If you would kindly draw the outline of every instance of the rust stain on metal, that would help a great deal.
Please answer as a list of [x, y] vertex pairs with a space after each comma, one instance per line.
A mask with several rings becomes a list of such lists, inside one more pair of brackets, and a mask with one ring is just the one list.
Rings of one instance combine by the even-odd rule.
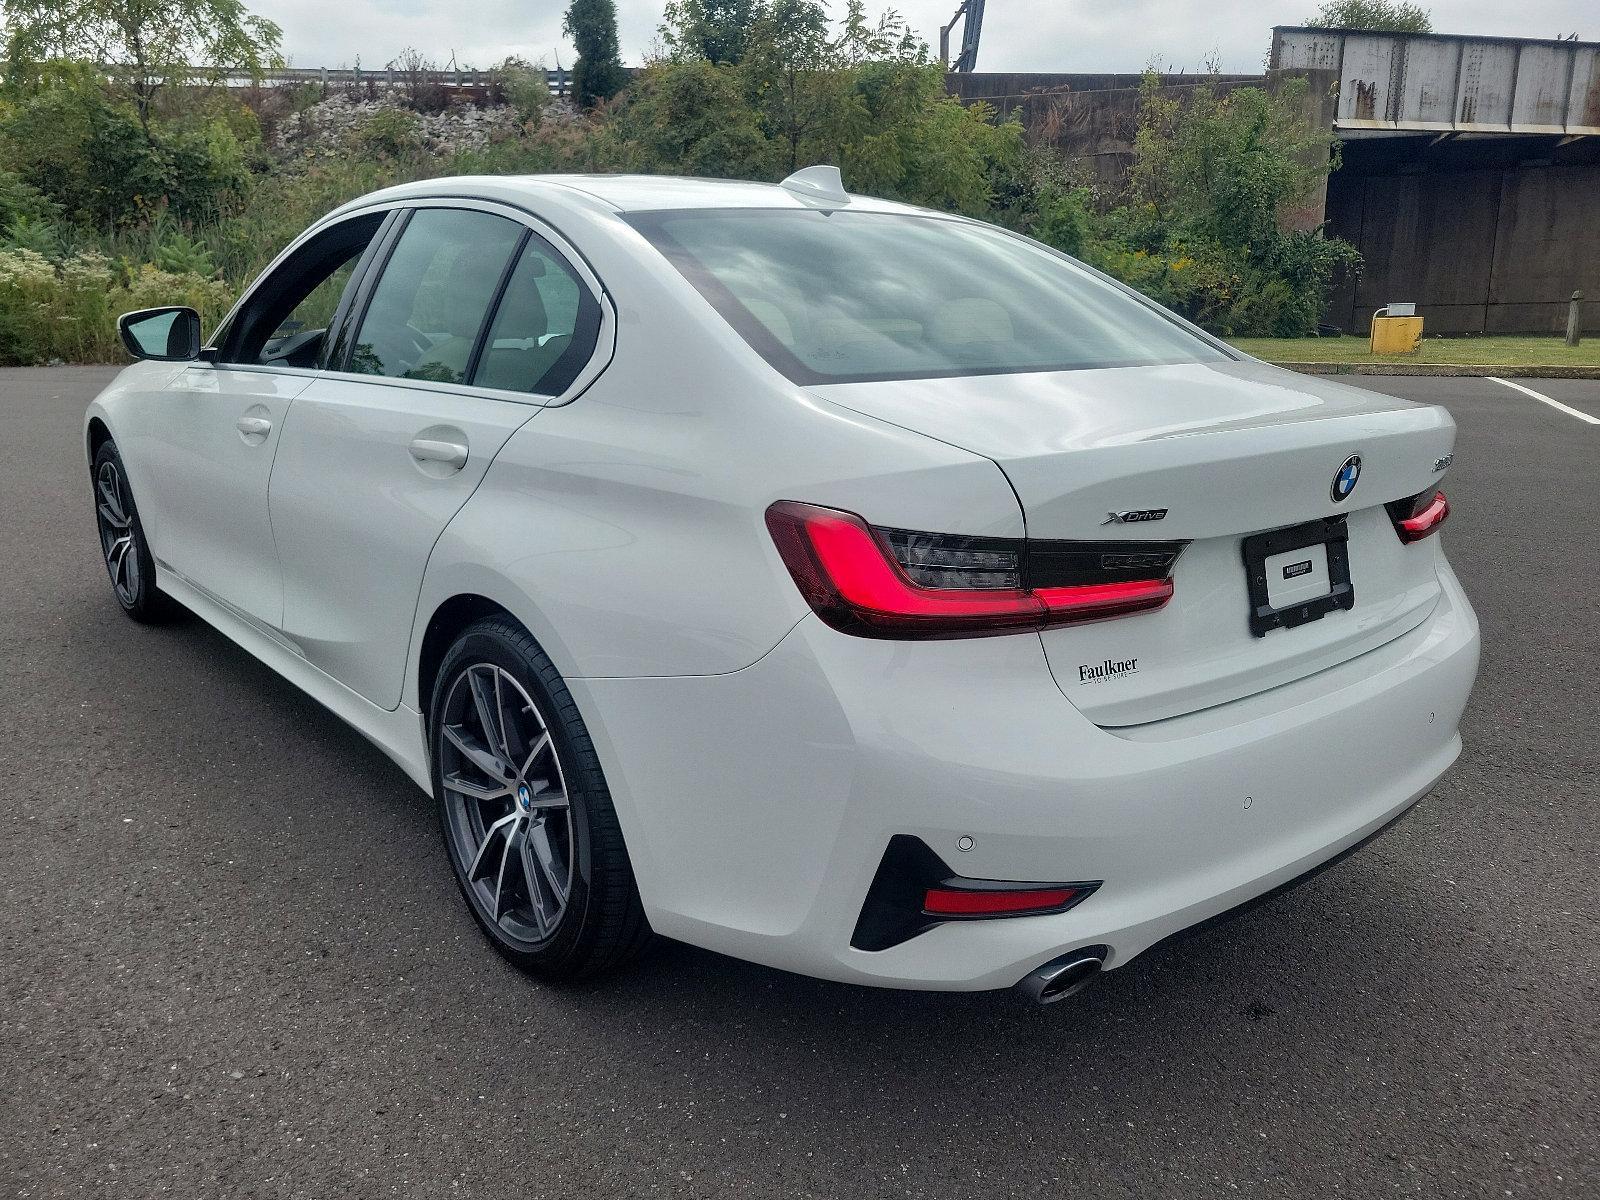
[[1476, 112], [1476, 95], [1472, 93], [1463, 95], [1459, 120], [1460, 124], [1473, 124]]
[[1375, 120], [1376, 116], [1377, 85], [1375, 81], [1355, 80], [1355, 107], [1354, 118], [1358, 120]]
[[1585, 95], [1580, 119], [1575, 124], [1587, 126], [1600, 126], [1600, 70], [1596, 70]]

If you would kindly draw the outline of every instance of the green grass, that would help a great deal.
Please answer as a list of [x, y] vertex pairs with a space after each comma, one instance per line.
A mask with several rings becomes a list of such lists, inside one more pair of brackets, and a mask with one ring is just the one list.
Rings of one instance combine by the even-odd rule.
[[1230, 339], [1231, 344], [1252, 355], [1274, 362], [1326, 362], [1455, 364], [1479, 366], [1600, 366], [1600, 336], [1590, 335], [1578, 347], [1567, 347], [1561, 337], [1541, 336], [1425, 337], [1418, 353], [1409, 355], [1370, 355], [1366, 338], [1355, 337], [1282, 339], [1260, 338]]

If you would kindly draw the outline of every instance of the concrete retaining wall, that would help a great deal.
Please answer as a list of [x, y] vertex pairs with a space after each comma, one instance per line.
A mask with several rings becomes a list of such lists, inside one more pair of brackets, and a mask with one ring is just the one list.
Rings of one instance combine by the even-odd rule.
[[[966, 103], [984, 101], [997, 109], [1003, 118], [1016, 111], [1032, 146], [1047, 147], [1092, 168], [1095, 181], [1112, 192], [1122, 187], [1131, 163], [1133, 142], [1137, 129], [1137, 105], [1142, 76], [1138, 74], [986, 73], [948, 74], [947, 89]], [[1162, 75], [1163, 89], [1177, 95], [1203, 84], [1223, 88], [1263, 84], [1265, 76]]]

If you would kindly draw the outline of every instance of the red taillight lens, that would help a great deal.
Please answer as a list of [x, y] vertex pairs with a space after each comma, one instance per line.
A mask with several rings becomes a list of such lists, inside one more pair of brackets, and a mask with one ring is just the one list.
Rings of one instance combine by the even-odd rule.
[[[1007, 548], [964, 549], [967, 539], [947, 539], [953, 548], [929, 547], [938, 535], [919, 535], [914, 550], [900, 531], [876, 531], [854, 513], [783, 500], [770, 506], [766, 515], [768, 528], [785, 563], [808, 604], [834, 629], [860, 636], [887, 638], [938, 638], [993, 635], [1118, 616], [1160, 607], [1173, 595], [1173, 584], [1163, 573], [1175, 554], [1161, 556], [1163, 577], [1055, 587], [1024, 588], [1019, 564], [1027, 543], [1018, 539]], [[912, 578], [911, 569], [928, 578], [947, 577], [1011, 585], [982, 587], [929, 587]], [[895, 553], [908, 555], [904, 564]]]
[[1397, 533], [1404, 543], [1414, 543], [1436, 532], [1449, 515], [1450, 507], [1443, 491], [1435, 490], [1431, 495], [1426, 491], [1411, 499], [1389, 507]]
[[923, 906], [924, 913], [934, 916], [977, 916], [1020, 915], [1026, 913], [1044, 913], [1062, 909], [1071, 904], [1079, 894], [1079, 888], [1059, 888], [1014, 890], [994, 889], [975, 890], [939, 887], [926, 889]]
[[1043, 602], [1047, 612], [1052, 624], [1067, 621], [1084, 621], [1133, 613], [1161, 607], [1173, 596], [1174, 586], [1169, 578], [1037, 589], [1033, 594]]

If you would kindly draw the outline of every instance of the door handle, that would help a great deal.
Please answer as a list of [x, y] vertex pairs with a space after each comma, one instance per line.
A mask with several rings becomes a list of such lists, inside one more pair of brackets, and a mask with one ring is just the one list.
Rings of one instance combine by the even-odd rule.
[[247, 415], [239, 417], [236, 423], [236, 427], [240, 433], [248, 436], [264, 436], [272, 430], [272, 422], [265, 418]]
[[409, 448], [411, 456], [419, 463], [438, 463], [456, 470], [463, 469], [467, 462], [469, 451], [466, 445], [454, 442], [419, 437], [412, 441]]

